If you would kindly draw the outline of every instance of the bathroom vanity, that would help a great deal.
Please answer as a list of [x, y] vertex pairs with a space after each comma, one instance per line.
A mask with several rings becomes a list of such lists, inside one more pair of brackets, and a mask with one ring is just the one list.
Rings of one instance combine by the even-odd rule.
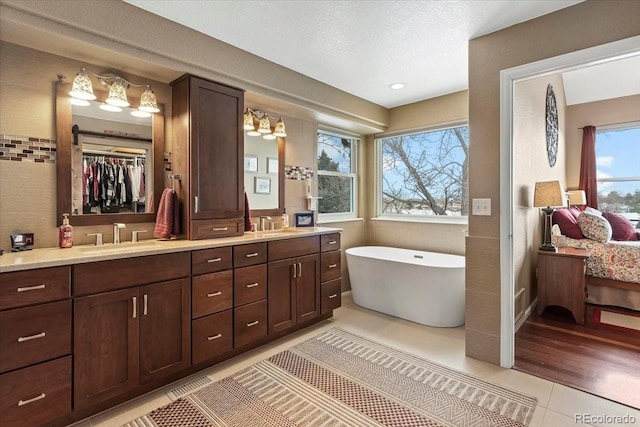
[[241, 236], [208, 240], [144, 241], [117, 245], [79, 246], [68, 249], [46, 248], [26, 252], [5, 254], [0, 260], [0, 407], [3, 424], [9, 426], [64, 425], [79, 420], [184, 377], [282, 336], [332, 316], [334, 309], [340, 306], [340, 229], [318, 227], [245, 234]]

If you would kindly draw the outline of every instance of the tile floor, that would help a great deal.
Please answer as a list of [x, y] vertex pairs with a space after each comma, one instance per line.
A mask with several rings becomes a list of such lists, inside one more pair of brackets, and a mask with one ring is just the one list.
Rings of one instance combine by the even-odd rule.
[[73, 427], [112, 427], [121, 425], [171, 401], [165, 392], [206, 374], [214, 381], [222, 378], [313, 336], [321, 331], [334, 327], [338, 327], [425, 358], [483, 379], [537, 397], [538, 403], [530, 427], [557, 427], [586, 425], [605, 426], [613, 424], [595, 422], [591, 424], [574, 420], [575, 414], [589, 414], [593, 416], [635, 416], [635, 423], [625, 424], [640, 426], [640, 411], [546, 380], [513, 370], [500, 368], [493, 365], [465, 357], [464, 346], [464, 328], [437, 328], [427, 327], [362, 308], [354, 304], [349, 292], [343, 295], [343, 306], [334, 312], [334, 318], [297, 332], [210, 368], [195, 375], [77, 423]]

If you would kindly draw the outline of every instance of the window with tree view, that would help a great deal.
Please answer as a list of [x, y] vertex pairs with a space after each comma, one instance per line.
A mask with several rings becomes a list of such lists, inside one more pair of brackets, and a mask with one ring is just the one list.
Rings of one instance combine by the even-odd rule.
[[355, 179], [356, 175], [355, 160], [355, 151], [357, 139], [330, 133], [319, 131], [317, 135], [317, 143], [318, 197], [318, 214], [346, 214], [355, 215]]
[[598, 210], [619, 213], [626, 217], [636, 226], [640, 220], [640, 126], [599, 130], [596, 134], [596, 156], [598, 195]]
[[416, 217], [441, 216], [468, 216], [468, 125], [455, 127], [446, 128], [424, 132], [387, 137], [378, 140], [381, 151], [381, 196], [380, 215], [406, 215]]

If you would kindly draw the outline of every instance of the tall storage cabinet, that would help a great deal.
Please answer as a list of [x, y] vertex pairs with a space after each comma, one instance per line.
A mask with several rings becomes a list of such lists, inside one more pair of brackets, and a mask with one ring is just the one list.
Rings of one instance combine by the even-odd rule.
[[181, 207], [181, 227], [187, 238], [193, 240], [240, 235], [244, 234], [244, 174], [243, 170], [244, 140], [242, 121], [244, 106], [242, 90], [230, 87], [189, 75], [185, 75], [171, 83], [172, 87], [173, 133], [172, 167], [173, 173], [183, 175], [176, 188]]

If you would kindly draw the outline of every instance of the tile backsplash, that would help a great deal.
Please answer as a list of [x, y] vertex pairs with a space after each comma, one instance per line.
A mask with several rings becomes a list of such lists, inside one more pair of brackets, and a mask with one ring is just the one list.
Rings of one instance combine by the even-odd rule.
[[39, 163], [55, 163], [56, 159], [56, 140], [33, 137], [9, 135], [0, 135], [0, 160], [32, 162]]

